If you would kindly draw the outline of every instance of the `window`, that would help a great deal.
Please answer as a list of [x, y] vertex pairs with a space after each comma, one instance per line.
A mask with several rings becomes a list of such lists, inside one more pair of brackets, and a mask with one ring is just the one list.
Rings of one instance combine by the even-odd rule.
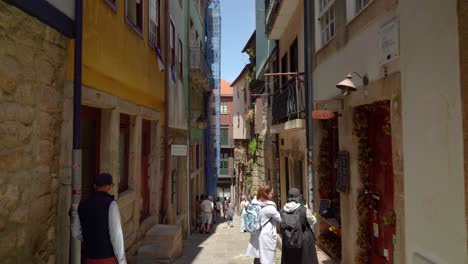
[[360, 12], [369, 2], [369, 0], [355, 0], [356, 2], [356, 8], [355, 12], [356, 14]]
[[117, 10], [117, 5], [116, 1], [118, 0], [103, 0], [116, 12]]
[[237, 112], [237, 126], [239, 129], [240, 125], [240, 114], [241, 113]]
[[289, 51], [290, 57], [290, 64], [289, 68], [291, 72], [297, 72], [298, 70], [298, 44], [297, 37], [294, 42], [291, 44], [290, 49], [290, 53]]
[[221, 153], [220, 168], [220, 174], [223, 175], [229, 175], [229, 152], [223, 152]]
[[[285, 53], [282, 58], [281, 61], [281, 72], [283, 73], [287, 73], [288, 71], [287, 66], [288, 64], [287, 53]], [[281, 78], [281, 85], [282, 87], [285, 86], [286, 82], [287, 82], [288, 76], [284, 75], [282, 75]]]
[[240, 87], [238, 86], [236, 87], [237, 93], [237, 97], [239, 100], [239, 93]]
[[175, 26], [172, 20], [170, 22], [170, 40], [171, 58], [171, 62], [175, 67]]
[[[279, 91], [279, 87], [278, 89], [279, 84], [279, 80], [278, 76], [273, 76], [273, 92], [275, 93]], [[279, 71], [279, 62], [278, 57], [275, 56], [275, 60], [274, 58], [272, 69], [273, 67], [273, 73], [278, 73]], [[270, 97], [267, 98], [270, 99]]]
[[200, 167], [200, 146], [198, 143], [196, 146], [196, 169], [198, 170]]
[[183, 56], [183, 49], [182, 42], [179, 37], [178, 43], [179, 55], [178, 61], [179, 67], [179, 76], [182, 81], [183, 79], [183, 62], [182, 64]]
[[171, 203], [173, 204], [177, 202], [177, 170], [175, 169], [172, 170], [171, 179], [171, 186], [172, 184], [171, 193]]
[[161, 39], [160, 34], [160, 0], [149, 0], [149, 23], [148, 38], [150, 46], [154, 48], [157, 47], [161, 47], [161, 42], [160, 44]]
[[143, 34], [143, 0], [126, 0], [125, 5], [126, 20], [132, 27], [135, 31], [141, 35]]
[[332, 0], [319, 0], [320, 6], [320, 7], [319, 11], [321, 12], [325, 10], [328, 6], [331, 1], [332, 3]]
[[320, 28], [322, 44], [323, 45], [329, 41], [335, 34], [335, 8], [334, 3], [328, 5], [328, 1], [327, 0], [327, 5], [324, 10], [323, 9], [319, 18], [320, 24]]
[[227, 127], [224, 127], [220, 128], [220, 144], [224, 146], [229, 145], [228, 132], [229, 132]]
[[220, 113], [223, 114], [228, 114], [228, 106], [227, 102], [221, 102], [220, 105]]
[[119, 147], [119, 182], [118, 189], [119, 193], [124, 191], [128, 189], [129, 167], [129, 147], [130, 137], [129, 133], [130, 127], [130, 119], [129, 115], [124, 114], [120, 114], [120, 124]]

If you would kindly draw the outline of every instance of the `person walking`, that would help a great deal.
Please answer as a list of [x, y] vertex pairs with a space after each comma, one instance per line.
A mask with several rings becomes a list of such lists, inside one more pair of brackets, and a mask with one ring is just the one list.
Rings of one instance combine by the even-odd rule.
[[229, 227], [233, 227], [233, 220], [235, 213], [234, 207], [233, 203], [229, 203], [228, 206], [226, 213], [227, 226]]
[[73, 208], [72, 236], [77, 239], [83, 241], [85, 261], [86, 264], [126, 264], [123, 235], [119, 208], [113, 196], [109, 194], [113, 186], [112, 175], [108, 173], [102, 173], [96, 176], [95, 183], [95, 192], [89, 197], [81, 201], [78, 208]]
[[[249, 243], [246, 251], [246, 255], [254, 258], [254, 264], [260, 264], [259, 242], [259, 238], [261, 229], [257, 230], [259, 231], [253, 232], [251, 233]], [[256, 207], [260, 207], [261, 209], [261, 202], [257, 200], [255, 196], [251, 201], [252, 208]], [[258, 217], [254, 216], [253, 218], [255, 219]], [[261, 210], [262, 209], [258, 210], [261, 211]]]
[[244, 217], [246, 213], [246, 209], [249, 205], [249, 201], [247, 199], [246, 195], [242, 195], [241, 200], [242, 200], [240, 204], [241, 215], [240, 218], [240, 231], [241, 233], [246, 231], [245, 228]]
[[203, 214], [202, 224], [201, 233], [210, 233], [211, 231], [212, 218], [213, 216], [214, 205], [212, 201], [212, 196], [207, 196], [205, 200], [203, 201], [201, 205]]
[[288, 193], [288, 201], [281, 211], [282, 222], [280, 226], [282, 237], [282, 249], [281, 264], [319, 264], [315, 244], [315, 238], [311, 226], [315, 225], [316, 219], [309, 209], [300, 204], [302, 197], [300, 190], [296, 188], [291, 188]]
[[220, 213], [222, 210], [222, 204], [219, 197], [218, 197], [216, 201], [217, 209], [216, 213], [218, 218], [222, 217], [221, 216], [221, 213]]
[[[261, 219], [261, 229], [258, 238], [258, 252], [259, 260], [254, 260], [254, 263], [269, 264], [274, 264], [275, 262], [276, 249], [277, 239], [276, 224], [281, 223], [281, 218], [280, 214], [277, 210], [276, 204], [273, 202], [274, 190], [269, 186], [266, 185], [259, 188], [257, 195], [257, 198], [260, 202], [261, 209], [260, 213]], [[255, 233], [253, 237], [254, 241], [250, 241], [247, 251], [248, 255], [256, 255], [256, 248]]]

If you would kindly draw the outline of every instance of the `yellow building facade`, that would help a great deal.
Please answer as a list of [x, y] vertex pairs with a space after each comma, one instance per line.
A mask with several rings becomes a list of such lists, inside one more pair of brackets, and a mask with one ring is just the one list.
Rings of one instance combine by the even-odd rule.
[[[164, 72], [160, 71], [155, 50], [150, 44], [149, 37], [149, 0], [143, 0], [143, 30], [138, 32], [128, 19], [126, 15], [126, 0], [115, 0], [116, 8], [104, 1], [94, 1], [88, 0], [83, 2], [83, 56], [82, 81], [83, 85], [93, 88], [161, 112], [164, 112]], [[164, 1], [158, 0], [160, 7], [160, 55], [164, 56], [165, 41], [164, 30], [165, 26]], [[73, 80], [73, 57], [74, 47], [73, 43], [69, 47], [67, 74], [67, 80]]]

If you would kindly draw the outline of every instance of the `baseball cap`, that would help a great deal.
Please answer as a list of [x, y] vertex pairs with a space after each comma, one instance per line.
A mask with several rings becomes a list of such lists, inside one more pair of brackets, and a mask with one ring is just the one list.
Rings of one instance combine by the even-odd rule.
[[99, 187], [108, 185], [112, 185], [113, 184], [112, 175], [109, 173], [101, 173], [97, 175], [95, 179], [95, 185]]

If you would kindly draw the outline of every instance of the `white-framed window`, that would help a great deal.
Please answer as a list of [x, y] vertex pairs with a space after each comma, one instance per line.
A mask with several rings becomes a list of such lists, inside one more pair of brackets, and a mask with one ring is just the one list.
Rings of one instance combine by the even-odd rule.
[[321, 12], [325, 10], [330, 2], [332, 2], [332, 0], [319, 0], [319, 11]]
[[143, 36], [143, 1], [141, 0], [126, 0], [125, 3], [125, 9], [126, 21], [142, 38]]
[[369, 0], [355, 0], [356, 4], [355, 2], [355, 14], [358, 14], [363, 8], [367, 6], [367, 4], [371, 1]]
[[160, 41], [160, 0], [149, 0], [149, 6], [148, 10], [149, 16], [149, 22], [148, 39], [150, 46], [154, 48], [159, 47], [161, 46]]
[[323, 45], [329, 41], [334, 35], [335, 37], [336, 18], [335, 20], [336, 14], [334, 1], [330, 0], [320, 0], [320, 14], [319, 19], [320, 25], [321, 41], [321, 45]]
[[227, 102], [220, 102], [220, 113], [223, 114], [228, 114], [228, 106]]

